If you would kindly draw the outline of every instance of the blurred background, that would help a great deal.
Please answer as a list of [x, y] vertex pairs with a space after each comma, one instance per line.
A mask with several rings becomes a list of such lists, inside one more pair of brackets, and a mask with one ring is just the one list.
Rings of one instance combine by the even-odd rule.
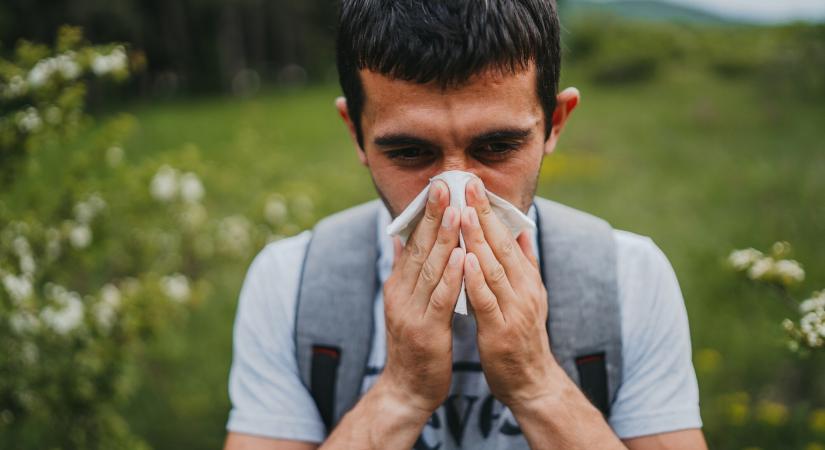
[[[267, 243], [310, 228], [320, 217], [376, 197], [367, 171], [361, 166], [332, 102], [339, 92], [333, 58], [336, 5], [333, 0], [138, 1], [134, 0], [6, 0], [0, 4], [0, 348], [0, 449], [220, 448], [228, 412], [227, 380], [231, 359], [231, 333], [239, 290], [250, 259]], [[560, 0], [564, 55], [562, 86], [578, 86], [583, 98], [556, 152], [543, 163], [538, 194], [599, 215], [619, 228], [651, 236], [669, 257], [680, 280], [690, 320], [705, 432], [713, 449], [825, 449], [825, 382], [822, 350], [825, 327], [825, 225], [825, 5], [821, 0], [769, 2], [736, 0], [606, 1]]]

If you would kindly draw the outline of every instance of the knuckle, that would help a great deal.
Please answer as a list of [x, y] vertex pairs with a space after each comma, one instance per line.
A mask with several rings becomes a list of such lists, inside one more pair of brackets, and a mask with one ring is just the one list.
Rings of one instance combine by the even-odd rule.
[[490, 203], [486, 201], [484, 201], [483, 203], [475, 207], [479, 216], [488, 216], [492, 213], [492, 209]]
[[434, 206], [428, 203], [422, 220], [429, 224], [433, 224], [439, 220], [438, 213]]
[[473, 244], [477, 246], [481, 246], [486, 244], [486, 242], [483, 233], [479, 232], [474, 232], [469, 235], [471, 236], [465, 236], [465, 241], [469, 237], [469, 241]]
[[408, 251], [409, 249], [409, 256], [412, 261], [418, 264], [422, 263], [426, 257], [427, 253], [424, 247], [420, 242], [414, 240], [410, 241]]
[[421, 280], [427, 285], [431, 285], [435, 284], [438, 280], [437, 274], [435, 269], [431, 261], [427, 260], [423, 265], [420, 274]]
[[442, 311], [446, 309], [448, 305], [447, 297], [445, 294], [446, 288], [443, 284], [439, 284], [439, 285], [435, 290], [430, 300], [430, 307], [437, 311]]
[[497, 262], [490, 272], [490, 282], [497, 285], [503, 285], [507, 280], [506, 272], [501, 264], [498, 263]]
[[437, 239], [438, 244], [443, 245], [448, 245], [453, 239], [453, 233], [451, 233], [447, 230], [443, 228], [442, 227], [438, 234]]
[[490, 296], [481, 295], [477, 306], [476, 307], [479, 311], [481, 313], [485, 314], [489, 314], [494, 312], [497, 306], [494, 298]]
[[512, 257], [515, 253], [515, 242], [511, 239], [506, 239], [501, 242], [499, 246], [502, 257]]

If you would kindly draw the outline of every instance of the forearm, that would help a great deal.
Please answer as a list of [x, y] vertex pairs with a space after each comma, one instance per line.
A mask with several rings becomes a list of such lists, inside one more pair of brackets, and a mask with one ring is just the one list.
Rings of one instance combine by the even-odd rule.
[[400, 392], [395, 391], [393, 387], [379, 378], [375, 385], [367, 392], [350, 412], [345, 415], [329, 437], [320, 448], [324, 450], [343, 449], [365, 449], [412, 448], [420, 433], [432, 413], [411, 406]]
[[626, 449], [598, 411], [559, 366], [557, 366], [553, 378], [553, 384], [557, 386], [552, 393], [534, 400], [511, 406], [512, 411], [531, 449], [536, 450], [563, 448], [571, 450], [578, 449]]

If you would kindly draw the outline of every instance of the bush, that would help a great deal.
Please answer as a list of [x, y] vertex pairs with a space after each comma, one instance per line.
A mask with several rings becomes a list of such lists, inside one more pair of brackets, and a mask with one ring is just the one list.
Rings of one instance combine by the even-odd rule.
[[178, 159], [133, 164], [123, 144], [137, 124], [133, 116], [117, 115], [97, 126], [84, 113], [84, 95], [89, 80], [98, 77], [127, 78], [129, 71], [126, 47], [118, 45], [94, 47], [84, 43], [79, 29], [63, 28], [54, 49], [24, 42], [19, 45], [14, 60], [1, 60], [3, 102], [0, 125], [3, 184], [0, 193], [0, 348], [0, 448], [77, 449], [146, 448], [121, 415], [122, 407], [140, 383], [137, 369], [146, 345], [162, 330], [185, 319], [188, 309], [202, 301], [212, 287], [204, 274], [210, 268], [244, 259], [288, 225], [285, 199], [270, 197], [264, 214], [269, 223], [258, 225], [242, 216], [212, 217], [207, 206], [206, 189], [198, 172], [205, 170], [196, 147], [188, 146], [176, 154]]

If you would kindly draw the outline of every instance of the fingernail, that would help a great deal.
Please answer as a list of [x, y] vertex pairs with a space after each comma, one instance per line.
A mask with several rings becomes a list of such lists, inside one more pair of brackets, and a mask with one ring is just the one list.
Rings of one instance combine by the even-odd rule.
[[448, 229], [452, 227], [453, 221], [454, 209], [450, 206], [448, 206], [445, 210], [442, 219], [442, 227]]
[[457, 248], [452, 250], [449, 260], [449, 264], [452, 266], [455, 266], [459, 264], [461, 257], [461, 251]]
[[430, 202], [437, 202], [440, 195], [441, 189], [441, 184], [439, 181], [435, 181], [437, 182], [432, 183], [429, 190], [429, 197], [428, 197]]

